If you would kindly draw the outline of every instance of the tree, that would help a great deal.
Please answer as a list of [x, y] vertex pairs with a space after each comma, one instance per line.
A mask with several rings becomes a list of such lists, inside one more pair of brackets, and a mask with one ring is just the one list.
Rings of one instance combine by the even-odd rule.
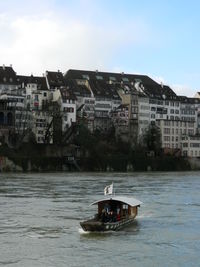
[[159, 127], [156, 127], [158, 126], [150, 124], [145, 134], [144, 135], [143, 140], [143, 144], [147, 150], [148, 151], [154, 151], [155, 154], [159, 154], [161, 149], [161, 135]]

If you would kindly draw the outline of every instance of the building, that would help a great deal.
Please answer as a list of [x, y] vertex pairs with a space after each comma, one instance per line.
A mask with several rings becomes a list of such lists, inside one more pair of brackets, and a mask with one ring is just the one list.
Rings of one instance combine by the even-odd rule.
[[19, 86], [19, 81], [18, 83], [16, 73], [13, 69], [11, 64], [11, 66], [7, 66], [3, 65], [4, 66], [0, 66], [0, 94], [3, 93], [10, 93], [8, 92], [17, 89]]
[[117, 138], [121, 138], [123, 140], [127, 142], [128, 141], [129, 131], [129, 106], [126, 104], [122, 104], [116, 108], [110, 113], [112, 124], [114, 125], [115, 129], [115, 133]]
[[68, 87], [61, 87], [60, 89], [55, 91], [54, 94], [54, 101], [58, 102], [60, 106], [60, 110], [62, 118], [62, 131], [64, 132], [69, 128], [70, 128], [72, 124], [76, 122], [76, 97], [71, 90], [68, 89]]
[[200, 157], [200, 136], [198, 135], [190, 135], [192, 136], [187, 135], [183, 135], [181, 141], [181, 148], [182, 156], [189, 157]]
[[41, 110], [37, 110], [37, 109], [32, 111], [32, 132], [34, 133], [36, 142], [39, 144], [53, 144], [53, 129], [54, 131], [53, 124], [53, 116], [49, 111]]
[[19, 135], [24, 135], [31, 130], [35, 133], [37, 143], [52, 143], [56, 137], [58, 143], [61, 137], [76, 123], [84, 123], [88, 128], [92, 132], [97, 129], [103, 132], [107, 131], [114, 125], [116, 132], [116, 136], [121, 138], [126, 141], [130, 142], [132, 146], [141, 141], [150, 125], [156, 125], [160, 128], [162, 148], [167, 151], [172, 151], [181, 150], [182, 155], [187, 155], [191, 157], [199, 156], [198, 149], [200, 129], [200, 92], [197, 92], [194, 98], [176, 95], [169, 86], [158, 83], [146, 75], [92, 71], [80, 70], [69, 70], [64, 74], [59, 71], [46, 71], [44, 76], [29, 76], [17, 75], [11, 66], [2, 65], [0, 69], [0, 135], [5, 137], [8, 142], [10, 133], [14, 132]]

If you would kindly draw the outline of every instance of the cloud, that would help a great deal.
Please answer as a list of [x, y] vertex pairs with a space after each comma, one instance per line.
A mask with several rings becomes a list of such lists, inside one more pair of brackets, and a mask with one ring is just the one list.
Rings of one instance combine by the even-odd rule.
[[20, 14], [13, 16], [9, 13], [0, 13], [0, 32], [1, 36], [0, 51], [1, 64], [12, 64], [17, 73], [29, 74], [32, 73], [41, 75], [47, 69], [52, 70], [59, 69], [64, 72], [70, 68], [91, 69], [107, 69], [112, 59], [118, 56], [119, 51], [125, 51], [133, 45], [139, 45], [147, 40], [148, 32], [148, 27], [140, 20], [134, 20], [115, 23], [109, 22], [102, 18], [102, 24], [98, 21], [84, 20], [82, 16], [79, 18], [70, 13], [70, 8], [64, 13], [55, 12], [51, 8], [47, 8], [46, 12], [36, 14]]
[[197, 90], [195, 89], [191, 89], [191, 86], [189, 86], [185, 84], [169, 84], [166, 80], [166, 79], [162, 77], [149, 75], [152, 79], [156, 81], [157, 83], [167, 85], [178, 95], [183, 96], [194, 97], [195, 93], [196, 95]]
[[196, 89], [190, 89], [192, 88], [187, 85], [175, 84], [176, 85], [172, 85], [171, 87], [175, 92], [178, 95], [192, 97], [194, 97], [197, 91]]

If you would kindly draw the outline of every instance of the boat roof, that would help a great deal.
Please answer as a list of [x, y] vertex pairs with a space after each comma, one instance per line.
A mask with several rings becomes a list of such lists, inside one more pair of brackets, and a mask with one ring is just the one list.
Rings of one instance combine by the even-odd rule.
[[125, 204], [127, 204], [134, 207], [134, 206], [138, 206], [138, 205], [142, 204], [142, 202], [132, 197], [122, 196], [108, 196], [104, 198], [94, 202], [91, 205], [99, 204], [97, 203], [108, 201], [117, 201], [121, 202]]

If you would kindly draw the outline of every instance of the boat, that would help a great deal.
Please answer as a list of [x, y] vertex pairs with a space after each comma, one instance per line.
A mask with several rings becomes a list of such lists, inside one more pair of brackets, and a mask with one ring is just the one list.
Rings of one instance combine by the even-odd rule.
[[96, 232], [113, 231], [117, 231], [124, 227], [133, 223], [135, 218], [138, 213], [138, 208], [142, 203], [142, 202], [132, 197], [126, 196], [120, 196], [110, 195], [112, 196], [107, 196], [103, 198], [92, 203], [91, 205], [97, 205], [97, 213], [93, 216], [95, 217], [79, 222], [84, 231], [89, 232]]

